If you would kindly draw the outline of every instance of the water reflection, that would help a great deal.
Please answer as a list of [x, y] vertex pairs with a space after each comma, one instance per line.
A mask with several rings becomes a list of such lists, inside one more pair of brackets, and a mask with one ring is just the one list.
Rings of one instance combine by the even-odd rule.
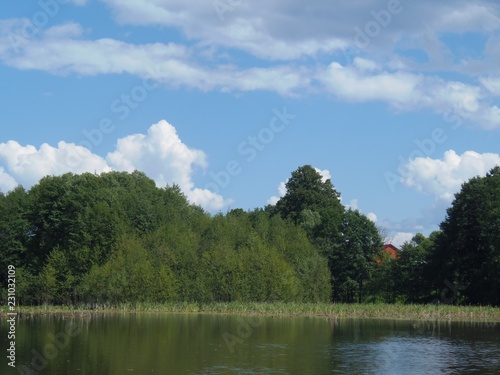
[[346, 374], [468, 374], [500, 374], [500, 344], [497, 325], [489, 323], [416, 322], [398, 321], [354, 321], [343, 321], [338, 325], [335, 338], [325, 349], [336, 365], [331, 373]]
[[[261, 318], [255, 317], [194, 314], [143, 314], [94, 315], [90, 317], [73, 319], [58, 317], [50, 317], [19, 320], [17, 327], [17, 363], [33, 373], [57, 375], [78, 374], [194, 374], [301, 374], [500, 374], [500, 325], [476, 322], [461, 323], [382, 320], [327, 319], [321, 318]], [[0, 324], [2, 352], [6, 350], [6, 323], [3, 319]], [[39, 353], [38, 361], [33, 362], [34, 352]], [[7, 367], [3, 361], [0, 373]], [[68, 331], [68, 325], [73, 327], [74, 331]], [[65, 332], [75, 332], [64, 337]], [[33, 369], [34, 364], [42, 368], [38, 369]]]

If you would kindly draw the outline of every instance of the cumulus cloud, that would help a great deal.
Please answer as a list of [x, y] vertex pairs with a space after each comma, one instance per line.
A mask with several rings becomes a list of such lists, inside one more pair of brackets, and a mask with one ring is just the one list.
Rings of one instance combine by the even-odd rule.
[[197, 168], [207, 168], [206, 156], [203, 151], [189, 148], [179, 137], [174, 126], [163, 120], [148, 129], [147, 134], [135, 134], [119, 139], [115, 150], [107, 155], [107, 161], [112, 168], [117, 170], [132, 171], [136, 169], [143, 171], [151, 178], [155, 180], [158, 186], [164, 186], [168, 184], [176, 183], [193, 203], [199, 204], [210, 210], [216, 210], [228, 205], [231, 202], [224, 200], [221, 196], [207, 190], [196, 188], [192, 179], [193, 175]]
[[3, 167], [0, 167], [0, 192], [8, 192], [14, 189], [18, 184], [16, 180], [10, 175], [5, 171]]
[[486, 153], [481, 154], [473, 151], [464, 152], [461, 156], [454, 151], [450, 150], [444, 153], [443, 159], [433, 159], [429, 157], [418, 157], [408, 162], [403, 169], [404, 170], [402, 182], [407, 186], [416, 189], [417, 191], [433, 195], [438, 199], [444, 200], [450, 202], [454, 198], [454, 194], [460, 190], [462, 184], [471, 178], [477, 176], [483, 176], [493, 167], [500, 164], [500, 154]]
[[400, 249], [405, 242], [410, 242], [415, 235], [415, 233], [407, 232], [398, 232], [394, 234], [394, 236], [390, 239], [389, 243]]
[[155, 181], [158, 186], [162, 187], [176, 183], [186, 195], [191, 202], [200, 205], [209, 210], [218, 210], [229, 205], [231, 201], [225, 199], [219, 195], [204, 189], [197, 188], [192, 179], [197, 169], [206, 168], [207, 164], [206, 156], [203, 151], [190, 148], [182, 142], [174, 126], [163, 120], [149, 128], [146, 134], [135, 134], [119, 139], [115, 149], [104, 158], [93, 153], [84, 147], [62, 141], [55, 147], [43, 143], [38, 149], [31, 145], [23, 146], [15, 141], [0, 143], [0, 189], [4, 192], [11, 190], [19, 184], [27, 188], [33, 186], [43, 177], [47, 175], [59, 175], [69, 172], [75, 173], [92, 172], [107, 172], [112, 170], [132, 172], [134, 170], [140, 170]]
[[315, 171], [320, 174], [322, 178], [322, 182], [326, 182], [327, 180], [331, 180], [331, 175], [330, 171], [326, 169], [322, 170], [318, 168], [314, 167]]
[[86, 148], [62, 141], [55, 147], [43, 143], [38, 149], [32, 145], [23, 146], [15, 141], [9, 141], [5, 143], [0, 143], [0, 163], [3, 167], [2, 184], [2, 190], [7, 191], [12, 188], [12, 180], [16, 185], [20, 184], [27, 188], [35, 184], [43, 177], [47, 175], [58, 175], [69, 172], [80, 173], [89, 171], [94, 172], [105, 172], [111, 170], [104, 159], [97, 155], [93, 154]]
[[187, 191], [193, 188], [191, 176], [195, 167], [205, 168], [207, 164], [206, 157], [203, 151], [191, 149], [181, 141], [175, 128], [166, 121], [162, 120], [148, 129], [147, 134], [135, 134], [119, 139], [116, 146], [116, 150], [108, 154], [107, 160], [114, 169], [131, 172], [136, 169], [143, 171], [160, 185], [164, 186], [168, 183], [174, 181]]
[[275, 205], [278, 201], [279, 199], [285, 195], [287, 191], [286, 186], [286, 182], [280, 182], [280, 183], [278, 187], [278, 193], [280, 193], [276, 196], [272, 196], [268, 199], [266, 203], [271, 205]]

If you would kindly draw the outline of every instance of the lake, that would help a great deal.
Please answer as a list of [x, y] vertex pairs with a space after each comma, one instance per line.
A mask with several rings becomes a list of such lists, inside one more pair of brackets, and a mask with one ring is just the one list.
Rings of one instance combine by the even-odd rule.
[[[334, 320], [316, 317], [263, 317], [196, 314], [137, 313], [114, 313], [76, 318], [56, 316], [25, 318], [18, 321], [16, 329], [16, 363], [22, 373], [60, 375], [76, 374], [103, 375], [126, 374], [193, 374], [291, 374], [303, 375], [311, 374], [500, 374], [500, 323], [470, 322], [431, 322], [392, 320], [344, 319]], [[7, 322], [3, 317], [0, 327], [2, 353], [7, 353]], [[8, 359], [2, 354], [0, 374], [21, 373], [7, 366]]]

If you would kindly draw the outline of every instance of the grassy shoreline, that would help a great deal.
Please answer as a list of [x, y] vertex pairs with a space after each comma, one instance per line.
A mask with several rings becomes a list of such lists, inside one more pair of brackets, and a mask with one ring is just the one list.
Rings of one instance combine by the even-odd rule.
[[[362, 304], [331, 304], [323, 303], [319, 304], [305, 303], [248, 303], [232, 302], [230, 303], [212, 303], [208, 304], [188, 303], [176, 303], [154, 304], [148, 303], [126, 304], [94, 310], [80, 306], [25, 306], [17, 307], [15, 311], [21, 317], [52, 315], [79, 316], [87, 316], [93, 314], [120, 313], [152, 312], [159, 313], [203, 313], [249, 315], [272, 316], [301, 316], [308, 317], [315, 316], [333, 319], [342, 318], [372, 318], [434, 320], [452, 320], [467, 321], [471, 320], [495, 322], [500, 322], [500, 308], [485, 306], [420, 305]], [[6, 317], [8, 312], [7, 306], [1, 306], [0, 311], [0, 317]]]

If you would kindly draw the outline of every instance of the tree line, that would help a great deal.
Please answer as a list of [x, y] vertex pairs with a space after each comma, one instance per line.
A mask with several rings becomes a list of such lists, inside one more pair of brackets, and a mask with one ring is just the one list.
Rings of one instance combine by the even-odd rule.
[[110, 304], [142, 302], [194, 301], [201, 303], [238, 301], [245, 302], [279, 301], [308, 302], [375, 302], [428, 303], [434, 301], [498, 305], [500, 281], [500, 167], [495, 168], [485, 177], [477, 177], [462, 185], [439, 230], [426, 237], [420, 233], [403, 245], [396, 260], [384, 253], [381, 235], [375, 224], [359, 211], [344, 208], [331, 181], [325, 180], [312, 166], [306, 165], [293, 171], [286, 185], [288, 192], [275, 204], [248, 211], [237, 209], [213, 215], [190, 203], [176, 185], [160, 188], [140, 171], [74, 175], [48, 176], [27, 191], [20, 186], [6, 194], [0, 194], [0, 300], [7, 301], [7, 265], [16, 266], [16, 296], [19, 304], [80, 304], [100, 302]]

